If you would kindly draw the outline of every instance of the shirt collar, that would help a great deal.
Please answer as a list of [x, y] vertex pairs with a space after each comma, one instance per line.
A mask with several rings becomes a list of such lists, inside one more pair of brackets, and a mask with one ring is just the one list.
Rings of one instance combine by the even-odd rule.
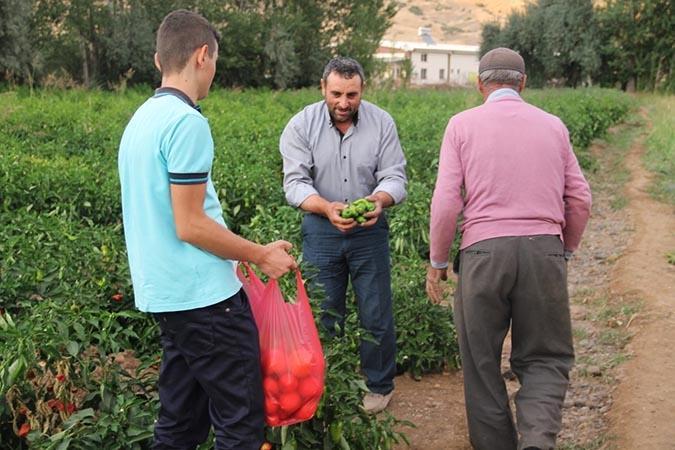
[[178, 89], [170, 87], [161, 87], [155, 90], [155, 97], [166, 95], [172, 95], [178, 98], [196, 110], [201, 113], [201, 107], [193, 102], [189, 96], [182, 91]]
[[494, 101], [501, 98], [508, 97], [515, 97], [520, 98], [519, 93], [515, 90], [511, 88], [499, 88], [491, 93], [487, 98], [486, 103]]

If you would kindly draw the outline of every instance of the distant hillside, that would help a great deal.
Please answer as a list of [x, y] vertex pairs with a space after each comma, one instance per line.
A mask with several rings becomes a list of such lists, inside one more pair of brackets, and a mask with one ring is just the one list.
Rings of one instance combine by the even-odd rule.
[[432, 36], [436, 43], [451, 43], [475, 45], [479, 45], [481, 29], [483, 23], [495, 20], [503, 20], [511, 10], [522, 7], [526, 0], [400, 0], [400, 10], [394, 18], [392, 27], [388, 31], [383, 38], [401, 41], [418, 41], [418, 28], [422, 26], [431, 27]]

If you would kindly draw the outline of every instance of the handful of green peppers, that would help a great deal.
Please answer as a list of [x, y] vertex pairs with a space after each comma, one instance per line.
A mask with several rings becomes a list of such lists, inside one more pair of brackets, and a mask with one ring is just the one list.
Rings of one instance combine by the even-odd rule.
[[363, 198], [362, 198], [355, 201], [349, 205], [341, 211], [341, 218], [351, 218], [356, 219], [357, 223], [361, 224], [365, 223], [368, 219], [363, 215], [367, 212], [375, 211], [375, 204], [372, 202]]

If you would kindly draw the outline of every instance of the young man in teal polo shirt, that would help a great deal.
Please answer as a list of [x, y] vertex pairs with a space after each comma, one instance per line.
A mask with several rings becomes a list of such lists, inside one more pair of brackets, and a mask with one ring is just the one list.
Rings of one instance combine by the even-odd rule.
[[263, 400], [257, 331], [248, 302], [235, 273], [236, 261], [250, 261], [269, 277], [277, 278], [295, 267], [296, 263], [287, 252], [292, 245], [284, 240], [262, 246], [239, 237], [227, 229], [211, 178], [214, 149], [209, 125], [196, 103], [207, 95], [215, 73], [218, 48], [218, 33], [201, 15], [180, 9], [167, 15], [158, 30], [155, 63], [162, 74], [162, 87], [135, 112], [126, 128], [120, 144], [118, 167], [121, 181], [124, 228], [136, 304], [139, 309], [153, 314], [160, 326], [163, 355], [159, 378], [160, 413], [155, 428], [154, 449], [193, 449], [206, 439], [213, 425], [218, 449], [259, 449], [264, 440]]

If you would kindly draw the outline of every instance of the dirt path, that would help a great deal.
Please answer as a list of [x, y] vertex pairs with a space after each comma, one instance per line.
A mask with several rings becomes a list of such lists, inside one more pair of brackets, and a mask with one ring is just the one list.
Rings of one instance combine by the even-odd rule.
[[668, 264], [665, 257], [666, 252], [675, 250], [675, 213], [672, 207], [655, 201], [648, 195], [649, 174], [643, 167], [640, 158], [644, 150], [639, 142], [632, 150], [627, 159], [627, 165], [631, 171], [631, 180], [625, 189], [629, 200], [627, 211], [636, 228], [628, 250], [616, 265], [612, 281], [612, 290], [619, 293], [634, 292], [644, 301], [644, 307], [635, 322], [637, 331], [628, 348], [633, 355], [632, 359], [619, 369], [620, 383], [614, 396], [614, 404], [610, 416], [612, 426], [611, 432], [617, 436], [617, 449], [675, 449], [675, 266]]
[[[675, 217], [672, 208], [651, 200], [645, 190], [649, 178], [640, 161], [642, 136], [638, 138], [624, 161], [622, 152], [599, 142], [593, 150], [600, 159], [600, 170], [589, 178], [594, 195], [593, 213], [581, 247], [570, 264], [569, 283], [577, 363], [570, 376], [570, 388], [564, 404], [563, 427], [559, 437], [559, 447], [572, 449], [675, 449], [675, 271], [675, 267], [666, 263], [665, 252], [675, 249]], [[396, 417], [416, 423], [416, 428], [402, 428], [410, 440], [410, 447], [402, 445], [395, 448], [419, 450], [470, 449], [465, 421], [461, 371], [426, 376], [419, 382], [404, 376], [397, 378], [396, 394], [389, 411]], [[518, 382], [508, 375], [509, 340], [505, 343], [503, 369], [510, 394], [518, 389]], [[630, 180], [625, 188], [626, 207], [620, 208], [623, 181], [612, 176], [625, 165], [630, 171]], [[627, 351], [633, 358], [624, 364]], [[631, 336], [635, 336], [631, 344], [623, 348]]]

